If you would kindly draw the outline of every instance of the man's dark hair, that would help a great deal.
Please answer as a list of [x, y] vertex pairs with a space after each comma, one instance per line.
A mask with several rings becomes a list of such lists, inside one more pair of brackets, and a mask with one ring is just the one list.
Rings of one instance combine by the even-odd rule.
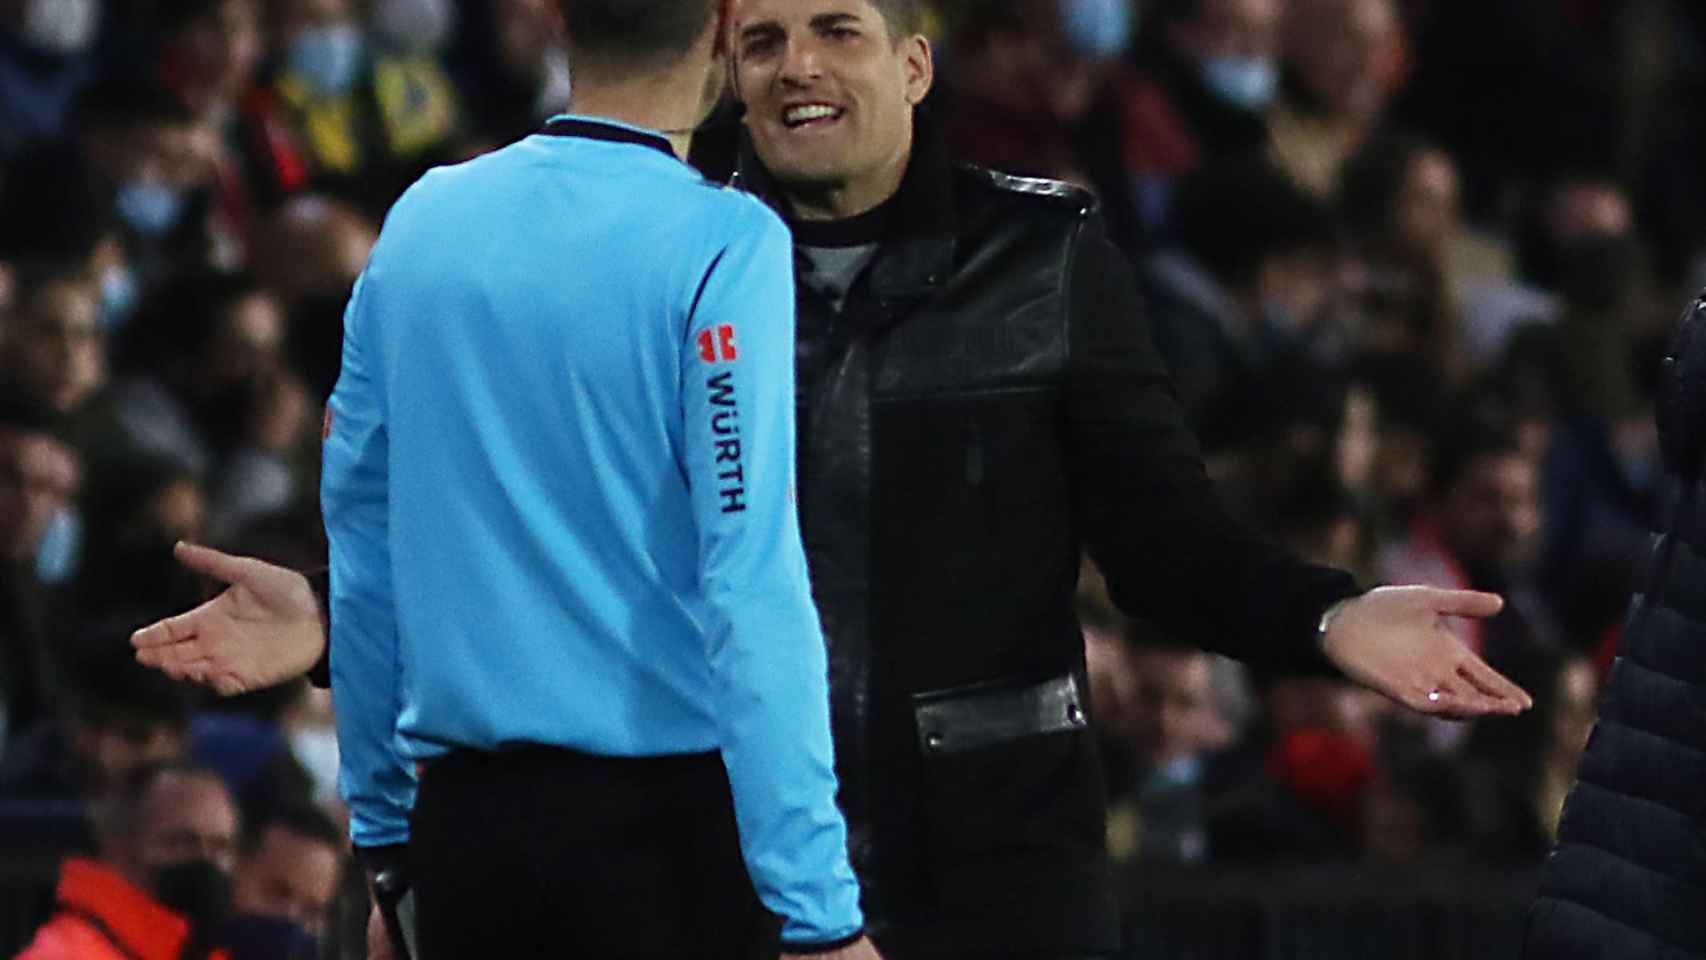
[[670, 63], [685, 54], [702, 34], [715, 12], [718, 0], [560, 0], [560, 6], [574, 59], [593, 62], [604, 68], [636, 68]]
[[220, 784], [230, 791], [222, 776], [214, 768], [198, 762], [185, 760], [174, 760], [144, 764], [129, 773], [103, 797], [98, 813], [98, 821], [103, 835], [110, 842], [133, 837], [137, 829], [145, 801], [160, 779], [173, 775], [193, 779], [206, 779]]
[[249, 823], [243, 837], [242, 852], [246, 857], [258, 851], [268, 830], [277, 827], [295, 835], [330, 847], [341, 854], [345, 845], [344, 835], [326, 813], [311, 804], [296, 802], [286, 802], [259, 809]]

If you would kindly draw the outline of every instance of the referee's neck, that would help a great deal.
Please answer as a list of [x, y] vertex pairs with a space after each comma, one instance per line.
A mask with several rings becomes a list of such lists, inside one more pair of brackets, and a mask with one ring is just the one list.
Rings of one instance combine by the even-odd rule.
[[579, 116], [602, 118], [656, 132], [668, 139], [679, 159], [687, 157], [695, 127], [700, 123], [705, 112], [705, 70], [701, 65], [695, 74], [686, 70], [661, 71], [612, 81], [576, 78], [568, 110]]

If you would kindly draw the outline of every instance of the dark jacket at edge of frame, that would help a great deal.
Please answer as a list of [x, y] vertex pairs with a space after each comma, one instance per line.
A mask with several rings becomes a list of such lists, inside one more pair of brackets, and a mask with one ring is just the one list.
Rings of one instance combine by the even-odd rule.
[[1621, 647], [1561, 822], [1558, 839], [1543, 871], [1539, 896], [1529, 916], [1525, 956], [1534, 960], [1699, 960], [1706, 957], [1706, 470], [1706, 296], [1688, 306], [1668, 352], [1657, 412], [1661, 443], [1676, 502], [1664, 518], [1628, 612]]

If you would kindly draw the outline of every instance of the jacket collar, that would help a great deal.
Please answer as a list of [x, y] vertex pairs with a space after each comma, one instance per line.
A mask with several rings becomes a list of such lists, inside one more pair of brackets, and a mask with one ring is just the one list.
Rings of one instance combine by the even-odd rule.
[[[885, 235], [871, 268], [871, 291], [879, 299], [915, 299], [925, 296], [946, 282], [953, 265], [957, 227], [953, 170], [943, 132], [929, 107], [915, 110], [914, 143], [908, 167], [897, 193]], [[754, 194], [787, 220], [792, 221], [792, 208], [755, 152], [750, 137], [742, 128], [734, 185]]]
[[186, 919], [162, 905], [111, 868], [89, 859], [71, 858], [62, 867], [57, 897], [62, 908], [95, 924], [123, 950], [141, 960], [177, 960], [190, 936], [191, 927]]

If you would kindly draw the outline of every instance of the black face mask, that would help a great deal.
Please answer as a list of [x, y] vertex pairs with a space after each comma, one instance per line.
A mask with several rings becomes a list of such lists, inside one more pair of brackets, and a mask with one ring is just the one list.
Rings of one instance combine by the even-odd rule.
[[226, 921], [212, 938], [214, 945], [225, 949], [235, 957], [254, 958], [276, 958], [280, 960], [302, 960], [318, 956], [318, 942], [307, 930], [287, 918], [239, 914]]
[[210, 860], [196, 859], [156, 867], [153, 871], [153, 894], [158, 901], [185, 917], [196, 931], [208, 931], [223, 920], [230, 910], [232, 880], [227, 873]]

